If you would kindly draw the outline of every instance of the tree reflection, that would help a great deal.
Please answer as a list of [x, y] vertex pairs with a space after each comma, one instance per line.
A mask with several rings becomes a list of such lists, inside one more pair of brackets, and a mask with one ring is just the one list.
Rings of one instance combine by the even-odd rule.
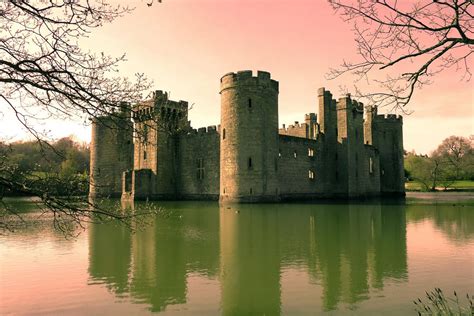
[[474, 239], [474, 209], [472, 205], [456, 204], [436, 204], [434, 205], [411, 205], [407, 206], [407, 220], [410, 222], [420, 222], [428, 219], [432, 220], [435, 226], [447, 236], [450, 241], [457, 243], [465, 243]]

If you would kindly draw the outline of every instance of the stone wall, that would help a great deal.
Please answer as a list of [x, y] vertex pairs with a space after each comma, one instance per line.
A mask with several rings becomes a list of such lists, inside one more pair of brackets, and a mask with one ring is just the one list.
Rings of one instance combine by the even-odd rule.
[[376, 147], [379, 151], [380, 159], [380, 167], [381, 193], [391, 195], [404, 195], [405, 190], [404, 185], [403, 137], [402, 126], [403, 124], [402, 117], [394, 115], [377, 115], [374, 123], [373, 130], [374, 136], [377, 140]]
[[305, 199], [312, 198], [319, 196], [323, 193], [323, 184], [319, 178], [323, 168], [320, 151], [321, 147], [319, 142], [315, 140], [283, 135], [279, 135], [278, 179], [279, 195], [282, 200], [295, 199]]
[[131, 167], [131, 121], [122, 118], [120, 128], [109, 130], [94, 122], [91, 149], [91, 195], [113, 196], [118, 195], [123, 185], [124, 197], [162, 199], [197, 199], [242, 202], [254, 202], [296, 199], [368, 197], [383, 194], [404, 194], [402, 118], [392, 115], [377, 115], [377, 108], [368, 107], [365, 120], [362, 104], [355, 101], [348, 95], [336, 101], [330, 92], [322, 88], [318, 90], [319, 114], [311, 113], [305, 115], [304, 121], [278, 130], [278, 82], [270, 78], [270, 73], [259, 71], [255, 77], [250, 70], [224, 75], [221, 79], [221, 126], [193, 130], [187, 118], [188, 102], [169, 100], [166, 93], [156, 91], [152, 99], [134, 107], [133, 112], [135, 127], [133, 172], [124, 172], [122, 186], [120, 181], [123, 172]]
[[215, 126], [210, 126], [206, 129], [205, 127], [197, 130], [193, 130], [187, 134], [179, 136], [177, 142], [177, 168], [179, 171], [177, 176], [178, 186], [178, 198], [183, 199], [208, 199], [217, 200], [219, 197], [219, 174], [220, 161], [219, 148], [220, 136], [219, 132]]
[[115, 113], [108, 116], [99, 117], [92, 120], [92, 137], [90, 147], [90, 185], [89, 196], [93, 198], [100, 197], [120, 197], [122, 189], [122, 173], [127, 170], [132, 168], [133, 150], [133, 135], [132, 124], [129, 110], [125, 107], [122, 112]]
[[252, 71], [242, 71], [237, 73], [229, 73], [221, 78], [221, 131], [220, 154], [220, 197], [221, 201], [252, 202], [277, 200], [278, 185], [277, 172], [278, 146], [278, 82], [271, 79], [268, 72], [258, 71], [257, 76], [252, 76]]

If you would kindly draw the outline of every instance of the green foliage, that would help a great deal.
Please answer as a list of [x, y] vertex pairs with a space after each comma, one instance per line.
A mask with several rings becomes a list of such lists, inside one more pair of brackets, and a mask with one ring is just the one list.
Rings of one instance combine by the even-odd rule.
[[29, 172], [58, 173], [66, 177], [75, 174], [89, 173], [89, 150], [88, 146], [75, 142], [69, 136], [58, 140], [50, 145], [45, 145], [35, 141], [15, 142], [8, 144], [0, 143], [3, 150], [8, 152], [7, 160], [9, 164], [16, 167], [20, 172]]
[[474, 315], [474, 310], [473, 297], [468, 294], [466, 295], [468, 306], [463, 306], [463, 305], [455, 290], [454, 293], [454, 298], [446, 297], [443, 292], [440, 288], [435, 288], [434, 290], [426, 293], [427, 301], [426, 303], [419, 298], [417, 300], [413, 301], [416, 306], [415, 310], [417, 311], [418, 315]]
[[433, 191], [440, 187], [445, 190], [452, 188], [453, 184], [458, 180], [474, 180], [474, 137], [469, 138], [452, 136], [445, 139], [430, 156], [424, 155], [418, 155], [413, 152], [405, 154], [405, 167], [409, 180], [414, 180], [422, 185], [422, 190], [427, 191]]
[[[28, 191], [42, 192], [45, 194], [55, 196], [69, 196], [86, 195], [88, 190], [89, 150], [87, 146], [76, 143], [71, 138], [67, 137], [59, 140], [49, 145], [40, 143], [36, 141], [16, 142], [10, 144], [0, 143], [0, 157], [2, 161], [0, 168], [0, 182], [5, 183], [0, 193], [9, 195], [24, 194], [28, 194], [23, 189], [28, 187]], [[10, 187], [7, 185], [10, 180], [17, 185]]]

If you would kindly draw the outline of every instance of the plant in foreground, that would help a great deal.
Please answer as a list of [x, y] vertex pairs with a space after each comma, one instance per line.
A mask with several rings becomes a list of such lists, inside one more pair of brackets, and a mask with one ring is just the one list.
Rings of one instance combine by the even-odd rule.
[[474, 315], [474, 307], [473, 300], [474, 296], [467, 294], [466, 295], [468, 306], [463, 306], [458, 296], [456, 291], [454, 291], [454, 298], [446, 297], [443, 292], [440, 288], [436, 288], [432, 291], [426, 292], [426, 296], [428, 300], [426, 303], [419, 298], [417, 300], [413, 301], [416, 306], [415, 310], [417, 311], [418, 315]]

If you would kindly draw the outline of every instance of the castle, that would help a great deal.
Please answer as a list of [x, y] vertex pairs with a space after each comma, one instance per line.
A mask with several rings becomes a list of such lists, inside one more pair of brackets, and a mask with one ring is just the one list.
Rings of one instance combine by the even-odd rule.
[[219, 200], [225, 202], [266, 202], [326, 198], [353, 198], [386, 195], [404, 195], [402, 117], [394, 115], [377, 115], [377, 107], [366, 107], [364, 116], [364, 106], [347, 95], [336, 101], [330, 92], [321, 87], [318, 91], [319, 112], [306, 114], [304, 122], [278, 128], [278, 105], [279, 83], [271, 78], [269, 72], [259, 71], [255, 77], [250, 70], [225, 74], [220, 81], [221, 109], [221, 125], [192, 129], [188, 117], [188, 102], [169, 100], [167, 93], [156, 91], [152, 99], [134, 106], [123, 104], [120, 113], [93, 119], [92, 124], [90, 197], [120, 197], [130, 199]]

